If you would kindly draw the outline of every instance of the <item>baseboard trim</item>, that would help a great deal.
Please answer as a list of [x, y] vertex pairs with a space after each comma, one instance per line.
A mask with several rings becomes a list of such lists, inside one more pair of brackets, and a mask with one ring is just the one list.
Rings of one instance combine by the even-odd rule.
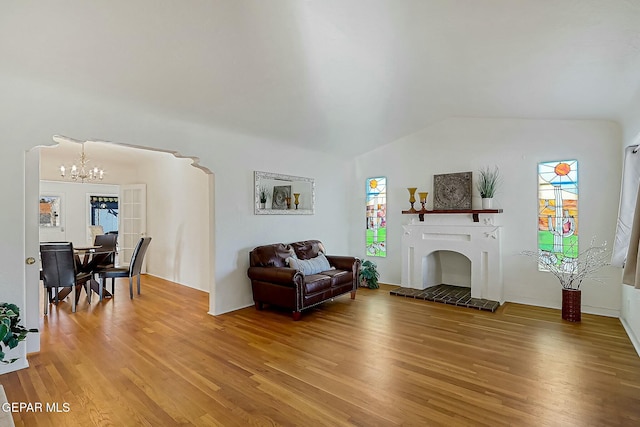
[[[534, 306], [561, 310], [561, 307], [555, 303], [548, 303], [548, 302], [530, 298], [521, 298], [507, 297], [504, 302], [510, 302], [514, 303]], [[588, 314], [599, 315], [607, 317], [611, 317], [620, 318], [621, 314], [620, 310], [603, 307], [596, 307], [582, 304], [582, 313]]]
[[176, 283], [182, 286], [188, 287], [192, 289], [198, 290], [206, 293], [210, 293], [211, 292], [207, 289], [202, 289], [198, 287], [196, 287], [186, 283], [182, 283], [170, 278], [164, 277], [160, 275], [147, 273], [143, 274], [155, 277], [156, 277], [163, 280], [170, 281], [174, 283]]
[[640, 342], [637, 338], [633, 331], [633, 330], [624, 318], [620, 318], [620, 320], [628, 336], [638, 355], [639, 357], [640, 355]]

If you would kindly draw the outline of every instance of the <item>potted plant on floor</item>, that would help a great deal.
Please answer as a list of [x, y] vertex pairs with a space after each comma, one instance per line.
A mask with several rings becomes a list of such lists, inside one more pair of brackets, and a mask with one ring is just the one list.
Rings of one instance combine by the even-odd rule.
[[361, 286], [366, 287], [373, 289], [379, 288], [378, 281], [379, 277], [379, 273], [377, 270], [377, 266], [375, 262], [368, 260], [362, 261], [359, 277]]
[[492, 169], [486, 167], [478, 171], [479, 175], [476, 184], [478, 190], [482, 199], [482, 209], [492, 209], [492, 202], [499, 183], [500, 176], [498, 167], [496, 166]]
[[558, 253], [540, 250], [536, 251], [524, 251], [523, 254], [537, 259], [539, 264], [543, 269], [552, 273], [558, 280], [562, 288], [562, 319], [577, 322], [581, 321], [581, 292], [580, 287], [585, 279], [601, 281], [593, 275], [603, 267], [609, 265], [610, 256], [607, 250], [605, 241], [602, 245], [596, 245], [593, 238], [589, 247], [578, 253], [577, 257], [571, 257]]
[[27, 334], [30, 332], [37, 332], [37, 329], [28, 329], [19, 324], [20, 320], [19, 309], [16, 305], [8, 303], [0, 303], [0, 362], [7, 364], [15, 362], [17, 358], [5, 360], [5, 350], [17, 347], [20, 342], [26, 339]]

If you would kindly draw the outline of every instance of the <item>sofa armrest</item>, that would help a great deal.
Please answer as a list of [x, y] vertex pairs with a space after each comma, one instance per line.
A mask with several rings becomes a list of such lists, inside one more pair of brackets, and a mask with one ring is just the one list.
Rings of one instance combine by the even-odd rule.
[[295, 287], [296, 283], [301, 284], [303, 283], [304, 277], [302, 273], [296, 269], [281, 267], [249, 267], [247, 274], [251, 280], [258, 280], [291, 287]]
[[349, 256], [340, 256], [326, 255], [327, 260], [328, 260], [330, 265], [340, 270], [350, 271], [354, 269], [354, 264], [359, 263], [359, 259], [355, 257]]

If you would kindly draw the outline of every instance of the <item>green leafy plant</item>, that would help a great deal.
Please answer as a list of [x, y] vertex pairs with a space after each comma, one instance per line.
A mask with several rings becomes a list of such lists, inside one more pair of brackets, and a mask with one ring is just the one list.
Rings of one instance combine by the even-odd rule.
[[479, 175], [476, 182], [476, 186], [482, 198], [493, 198], [499, 184], [500, 178], [499, 170], [497, 166], [492, 169], [486, 167], [478, 171]]
[[366, 282], [368, 288], [375, 289], [379, 288], [378, 281], [379, 277], [379, 273], [377, 270], [377, 266], [375, 262], [368, 260], [362, 262], [359, 276], [361, 283]]
[[266, 203], [267, 199], [270, 195], [270, 192], [266, 187], [262, 186], [259, 189], [259, 194], [260, 202], [262, 203]]
[[20, 342], [26, 339], [27, 334], [30, 332], [37, 332], [37, 329], [28, 329], [19, 324], [20, 320], [19, 309], [16, 305], [8, 303], [0, 303], [0, 362], [7, 364], [15, 362], [17, 358], [5, 360], [5, 350], [17, 347]]

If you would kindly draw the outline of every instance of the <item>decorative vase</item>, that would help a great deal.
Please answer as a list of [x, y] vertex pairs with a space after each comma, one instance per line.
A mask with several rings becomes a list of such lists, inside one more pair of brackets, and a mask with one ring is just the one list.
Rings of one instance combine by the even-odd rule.
[[266, 205], [266, 201], [264, 202], [261, 201], [260, 204], [260, 209], [265, 209]]
[[299, 199], [300, 193], [294, 193], [294, 200], [295, 208], [297, 211], [299, 203]]
[[411, 205], [410, 211], [413, 212], [415, 212], [414, 204], [416, 201], [415, 197], [415, 193], [417, 190], [417, 188], [407, 188], [408, 192], [409, 190], [410, 196], [409, 201]]
[[425, 210], [426, 209], [425, 206], [427, 200], [428, 194], [428, 192], [418, 192], [419, 196], [420, 202], [422, 206], [421, 210]]
[[573, 289], [566, 289], [562, 288], [562, 319], [573, 322], [581, 322], [581, 290]]
[[493, 208], [493, 198], [482, 198], [482, 209], [484, 210], [488, 210]]

